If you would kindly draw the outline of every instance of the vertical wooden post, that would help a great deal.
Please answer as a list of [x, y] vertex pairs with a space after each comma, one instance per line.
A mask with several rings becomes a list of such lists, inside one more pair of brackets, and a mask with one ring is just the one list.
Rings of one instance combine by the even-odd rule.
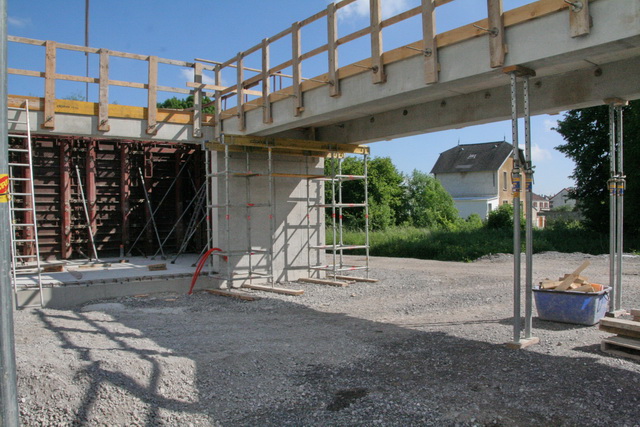
[[492, 68], [503, 67], [505, 62], [506, 50], [507, 52], [505, 37], [503, 14], [503, 5], [502, 0], [487, 0], [488, 8], [488, 14], [489, 28], [491, 32], [489, 35], [490, 51], [490, 65]]
[[45, 88], [44, 117], [42, 125], [42, 128], [53, 129], [55, 128], [55, 100], [56, 92], [55, 88], [56, 84], [56, 42], [52, 41], [46, 41], [45, 44], [46, 53], [45, 68]]
[[300, 58], [301, 54], [300, 26], [300, 22], [295, 22], [292, 26], [292, 64], [293, 78], [292, 83], [293, 89], [294, 111], [294, 116], [300, 116], [304, 109], [303, 105], [301, 84], [302, 78], [302, 70]]
[[328, 50], [328, 73], [330, 96], [335, 97], [340, 96], [340, 85], [338, 71], [338, 47], [336, 43], [338, 38], [337, 25], [337, 9], [335, 3], [331, 2], [327, 7], [327, 24], [328, 44], [327, 42]]
[[244, 107], [245, 100], [244, 99], [244, 55], [241, 51], [237, 56], [237, 101], [238, 123], [238, 127], [239, 131], [244, 131], [246, 128], [245, 114]]
[[436, 25], [435, 0], [422, 0], [422, 13], [423, 35], [423, 46], [425, 66], [425, 84], [433, 84], [438, 82], [439, 74], [439, 68], [437, 47], [436, 38]]
[[268, 124], [273, 122], [270, 98], [271, 88], [271, 82], [269, 70], [270, 68], [270, 43], [268, 38], [262, 39], [262, 90], [263, 112], [263, 123]]
[[[195, 88], [193, 94], [193, 101], [194, 105], [193, 116], [193, 137], [198, 138], [202, 137], [202, 119], [203, 115], [202, 106], [202, 88]], [[201, 63], [196, 62], [194, 65], [194, 82], [202, 85], [202, 67], [203, 67]]]
[[371, 43], [371, 54], [373, 73], [373, 83], [377, 84], [386, 82], [386, 75], [384, 72], [384, 68], [382, 55], [383, 51], [383, 45], [381, 23], [381, 5], [380, 0], [370, 0]]
[[60, 243], [61, 259], [68, 259], [72, 256], [71, 239], [71, 184], [70, 180], [71, 156], [71, 143], [68, 139], [64, 138], [58, 140], [59, 150], [59, 169], [60, 173], [59, 182], [60, 210], [61, 214], [60, 229]]
[[[221, 109], [222, 107], [221, 90], [215, 91], [214, 108], [214, 115], [215, 127], [214, 134], [216, 138], [220, 136], [222, 132]], [[221, 69], [220, 65], [216, 65], [214, 69], [214, 73], [215, 83], [217, 86], [221, 86]]]
[[570, 22], [570, 29], [571, 37], [578, 37], [590, 34], [591, 22], [589, 11], [589, 0], [580, 0], [581, 7], [569, 6]]
[[150, 135], [155, 135], [157, 132], [157, 87], [158, 77], [157, 73], [158, 69], [158, 60], [157, 56], [149, 56], [148, 61], [148, 95], [147, 118], [147, 128], [146, 133]]
[[[96, 141], [90, 138], [87, 142], [85, 173], [85, 190], [89, 222], [90, 231], [94, 237], [94, 241], [97, 247], [98, 243], [96, 238], [97, 228], [97, 199], [96, 176]], [[93, 254], [93, 246], [90, 241], [87, 247], [88, 253]]]
[[129, 157], [130, 149], [129, 143], [119, 142], [120, 148], [120, 200], [121, 222], [121, 243], [123, 246], [125, 254], [126, 252], [127, 254], [130, 241], [129, 229], [130, 209], [130, 198], [131, 176], [131, 162]]
[[108, 110], [109, 106], [109, 51], [105, 49], [101, 49], [100, 52], [99, 77], [99, 87], [98, 130], [101, 131], [106, 132], [110, 130], [110, 126], [108, 122], [109, 114]]

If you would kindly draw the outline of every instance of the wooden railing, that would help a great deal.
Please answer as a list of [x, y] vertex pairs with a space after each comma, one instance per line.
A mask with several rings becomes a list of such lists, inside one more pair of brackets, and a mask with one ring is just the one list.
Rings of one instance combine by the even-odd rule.
[[[340, 81], [348, 77], [367, 72], [372, 73], [372, 84], [383, 84], [386, 80], [385, 65], [419, 55], [424, 57], [423, 73], [425, 85], [437, 83], [439, 74], [438, 49], [476, 37], [487, 36], [491, 53], [488, 62], [493, 69], [504, 66], [507, 51], [503, 28], [518, 24], [566, 9], [571, 9], [569, 26], [573, 37], [589, 34], [589, 0], [580, 0], [581, 8], [576, 8], [576, 1], [558, 0], [539, 0], [518, 8], [503, 12], [502, 0], [487, 0], [487, 18], [440, 34], [436, 34], [435, 9], [454, 0], [422, 0], [421, 5], [386, 19], [381, 19], [381, 5], [384, 0], [369, 0], [370, 22], [366, 27], [338, 38], [338, 11], [358, 0], [342, 0], [299, 22], [293, 23], [290, 27], [223, 62], [198, 60], [188, 62], [80, 46], [9, 36], [10, 42], [42, 46], [46, 49], [45, 72], [8, 68], [10, 74], [45, 78], [44, 117], [43, 127], [53, 129], [55, 125], [55, 80], [63, 80], [99, 84], [98, 131], [109, 131], [109, 86], [118, 86], [146, 89], [148, 96], [146, 115], [148, 135], [156, 134], [158, 124], [157, 91], [194, 95], [194, 108], [192, 113], [193, 133], [195, 137], [202, 136], [202, 125], [214, 125], [227, 118], [238, 116], [238, 131], [246, 130], [245, 113], [262, 107], [264, 124], [273, 123], [271, 104], [283, 99], [294, 98], [292, 115], [299, 116], [304, 112], [303, 92], [322, 86], [329, 86], [328, 95], [334, 97], [341, 96]], [[99, 78], [56, 73], [56, 57], [58, 49], [62, 49], [99, 54]], [[384, 52], [382, 30], [415, 16], [422, 16], [422, 40]], [[141, 83], [111, 80], [109, 76], [109, 60], [112, 56], [148, 62], [148, 83]], [[372, 56], [361, 61], [342, 67], [338, 64], [337, 47], [369, 35]], [[188, 89], [158, 85], [158, 63], [194, 69], [194, 80], [186, 83]], [[304, 27], [326, 17], [326, 43], [306, 52], [302, 51], [300, 34]], [[303, 61], [327, 52], [327, 73], [311, 78], [303, 78], [302, 73]], [[291, 35], [291, 59], [272, 67], [270, 51], [272, 43]], [[212, 96], [215, 111], [213, 120], [204, 120], [202, 95]], [[235, 68], [236, 83], [231, 86], [222, 86], [221, 71]], [[262, 65], [259, 69], [245, 66], [245, 58], [260, 51]], [[291, 82], [290, 86], [276, 90], [272, 87], [272, 76], [287, 77]], [[214, 71], [214, 84], [203, 84], [203, 71]], [[235, 107], [225, 108], [222, 101], [235, 96]], [[245, 78], [245, 72], [257, 73], [249, 78]], [[283, 74], [283, 69], [292, 69], [291, 74]], [[251, 89], [259, 85], [261, 90]]]

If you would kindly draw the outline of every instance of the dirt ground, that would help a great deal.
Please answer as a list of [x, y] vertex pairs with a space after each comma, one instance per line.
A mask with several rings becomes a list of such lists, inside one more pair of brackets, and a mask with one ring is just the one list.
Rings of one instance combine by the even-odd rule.
[[[498, 255], [467, 264], [407, 259], [371, 258], [372, 274], [379, 283], [357, 283], [344, 288], [299, 283], [282, 285], [306, 290], [304, 295], [296, 297], [254, 292], [261, 299], [247, 302], [206, 294], [165, 294], [100, 301], [72, 310], [33, 309], [15, 313], [16, 347], [22, 424], [28, 426], [56, 425], [127, 426], [437, 425], [558, 426], [640, 426], [640, 362], [600, 352], [600, 340], [611, 335], [598, 330], [597, 326], [578, 326], [534, 319], [534, 334], [542, 342], [523, 350], [508, 350], [503, 344], [512, 339], [512, 256]], [[549, 253], [535, 256], [534, 282], [573, 271], [586, 258], [592, 264], [583, 274], [598, 283], [608, 283], [608, 257]], [[640, 257], [625, 256], [623, 308], [640, 308]]]

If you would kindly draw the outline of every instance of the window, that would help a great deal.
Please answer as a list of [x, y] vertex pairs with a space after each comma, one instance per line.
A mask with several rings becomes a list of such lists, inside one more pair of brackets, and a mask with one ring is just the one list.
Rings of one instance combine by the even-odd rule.
[[503, 190], [506, 191], [507, 191], [508, 187], [507, 178], [507, 172], [505, 171], [503, 171]]

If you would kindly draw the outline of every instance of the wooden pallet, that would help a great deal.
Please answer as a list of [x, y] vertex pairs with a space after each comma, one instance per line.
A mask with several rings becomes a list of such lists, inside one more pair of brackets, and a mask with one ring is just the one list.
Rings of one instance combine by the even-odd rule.
[[256, 301], [258, 298], [253, 297], [248, 295], [246, 295], [236, 292], [227, 291], [216, 289], [205, 289], [204, 291], [211, 294], [233, 298], [234, 298], [246, 301]]
[[629, 338], [618, 336], [607, 338], [602, 340], [601, 345], [601, 349], [603, 352], [636, 360], [640, 360], [640, 339]]
[[635, 321], [616, 318], [605, 318], [607, 317], [601, 319], [599, 325], [599, 329], [603, 331], [612, 333], [629, 338], [640, 339], [640, 322]]

